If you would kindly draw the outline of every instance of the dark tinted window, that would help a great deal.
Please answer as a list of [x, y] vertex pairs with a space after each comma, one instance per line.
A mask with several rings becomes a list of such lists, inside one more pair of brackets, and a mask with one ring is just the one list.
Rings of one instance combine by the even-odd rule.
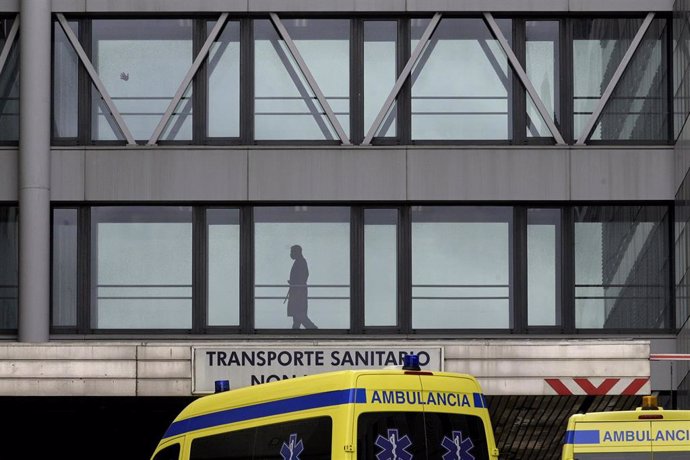
[[420, 459], [439, 460], [447, 458], [461, 459], [470, 458], [477, 460], [488, 459], [488, 452], [483, 423], [479, 417], [458, 414], [428, 413], [390, 412], [386, 413], [367, 413], [360, 416], [358, 422], [358, 460], [379, 460], [398, 459], [405, 460]]
[[612, 452], [610, 453], [595, 453], [579, 454], [575, 454], [575, 460], [652, 460], [652, 453], [617, 452]]
[[327, 416], [291, 422], [269, 425], [248, 429], [224, 433], [212, 436], [195, 439], [191, 444], [190, 460], [210, 460], [269, 459], [298, 458], [302, 460], [308, 460], [331, 459], [332, 420]]
[[155, 456], [153, 460], [178, 460], [179, 456], [180, 448], [180, 444], [174, 444], [167, 447], [158, 452]]

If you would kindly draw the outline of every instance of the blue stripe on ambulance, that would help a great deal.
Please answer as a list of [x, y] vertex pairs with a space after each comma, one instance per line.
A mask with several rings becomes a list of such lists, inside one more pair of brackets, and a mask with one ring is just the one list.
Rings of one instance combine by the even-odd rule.
[[366, 390], [362, 388], [353, 388], [351, 389], [332, 391], [302, 396], [216, 412], [173, 422], [162, 438], [166, 438], [197, 430], [264, 417], [330, 406], [355, 403], [366, 403]]
[[600, 444], [600, 430], [578, 430], [576, 431], [566, 431], [565, 436], [565, 444]]

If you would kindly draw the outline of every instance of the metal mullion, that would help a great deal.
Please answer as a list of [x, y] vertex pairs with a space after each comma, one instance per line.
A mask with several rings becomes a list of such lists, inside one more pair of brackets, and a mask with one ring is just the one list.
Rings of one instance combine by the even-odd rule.
[[253, 209], [250, 205], [240, 208], [240, 267], [245, 267], [245, 269], [240, 269], [240, 331], [246, 334], [253, 333], [255, 329], [254, 324], [254, 259], [253, 261], [254, 249]]
[[351, 228], [350, 233], [351, 242], [350, 243], [350, 275], [351, 279], [350, 284], [350, 332], [356, 334], [361, 334], [365, 325], [364, 322], [364, 258], [364, 208], [359, 206], [352, 206], [350, 209], [351, 214], [350, 219]]
[[513, 231], [511, 236], [513, 244], [513, 259], [511, 267], [513, 271], [512, 282], [512, 313], [513, 317], [512, 328], [515, 333], [523, 333], [529, 328], [528, 307], [527, 301], [528, 299], [528, 279], [527, 275], [528, 261], [527, 232], [528, 220], [528, 208], [521, 206], [513, 206]]
[[397, 258], [398, 272], [398, 327], [401, 333], [410, 333], [412, 330], [412, 269], [411, 265], [412, 261], [411, 252], [411, 211], [410, 206], [402, 206], [399, 211], [398, 240], [398, 254]]
[[363, 141], [361, 145], [369, 145], [379, 128], [395, 99], [398, 94], [411, 73], [412, 69], [417, 62], [429, 41], [430, 38], [441, 20], [441, 13], [436, 12], [432, 18], [421, 38], [411, 55], [402, 71], [398, 77], [391, 91], [382, 106]]
[[364, 133], [364, 108], [363, 99], [364, 77], [364, 20], [360, 19], [352, 19], [350, 22], [350, 86], [350, 130], [352, 143], [357, 144], [361, 143]]
[[560, 127], [565, 138], [569, 144], [573, 142], [574, 136], [573, 132], [574, 126], [574, 108], [573, 97], [574, 93], [573, 78], [573, 21], [564, 18], [559, 20], [560, 34], [559, 32], [560, 45], [559, 43], [560, 59], [559, 67], [560, 75]]
[[91, 230], [91, 207], [88, 206], [78, 207], [77, 244], [77, 272], [79, 280], [77, 287], [77, 297], [78, 301], [77, 310], [77, 331], [82, 334], [92, 332], [91, 323], [91, 312], [94, 295], [94, 289], [92, 289], [92, 281], [93, 279], [91, 257], [97, 254], [97, 247], [92, 243], [93, 237]]
[[0, 53], [0, 73], [2, 73], [4, 67], [8, 59], [9, 55], [18, 33], [19, 25], [19, 15], [16, 15], [9, 32], [5, 43]]
[[170, 119], [174, 111], [202, 63], [206, 58], [212, 45], [220, 33], [227, 20], [229, 13], [225, 12], [221, 14], [187, 73], [180, 84], [176, 92], [146, 145], [156, 145], [160, 136]]
[[[204, 61], [197, 71], [195, 77], [192, 81], [192, 137], [192, 143], [197, 144], [201, 144], [206, 137], [206, 131], [208, 123], [207, 117], [208, 109], [208, 61]], [[197, 55], [200, 51], [206, 38], [207, 24], [207, 18], [194, 20], [193, 39], [193, 52]]]
[[647, 13], [647, 15], [628, 48], [597, 104], [595, 109], [588, 119], [584, 129], [578, 140], [576, 141], [575, 145], [584, 145], [590, 136], [605, 107], [613, 92], [632, 59], [633, 56], [655, 16], [654, 12]]
[[[512, 125], [513, 129], [512, 138], [514, 143], [521, 144], [527, 143], [528, 117], [526, 95], [521, 89], [519, 78], [513, 73], [513, 86], [512, 90], [513, 94], [512, 100], [513, 102], [512, 113], [513, 121]], [[526, 19], [512, 19], [513, 39], [513, 48], [518, 59], [522, 66], [526, 69]]]
[[57, 13], [56, 16], [68, 39], [72, 45], [83, 65], [91, 78], [92, 82], [100, 93], [114, 120], [125, 137], [129, 145], [137, 145], [124, 120], [114, 104], [98, 74], [89, 59], [74, 33], [70, 27], [62, 13]]
[[485, 21], [501, 46], [509, 61], [513, 69], [529, 94], [532, 101], [550, 130], [555, 140], [557, 145], [565, 145], [564, 139], [545, 106], [525, 72], [522, 66], [513, 52], [491, 13], [483, 13]]
[[575, 333], [575, 247], [573, 209], [572, 205], [562, 208], [561, 221], [561, 246], [562, 250], [561, 257], [561, 291], [562, 327], [563, 332], [567, 334]]
[[[396, 136], [401, 144], [411, 144], [411, 92], [412, 82], [408, 77], [403, 85], [398, 96], [396, 105], [397, 109], [396, 128]], [[397, 48], [396, 59], [396, 73], [399, 75], [403, 70], [405, 64], [409, 58], [410, 54], [411, 40], [411, 24], [410, 19], [398, 19], [398, 32], [396, 44]]]
[[207, 252], [208, 244], [208, 234], [206, 222], [206, 207], [194, 206], [192, 213], [192, 311], [192, 332], [197, 334], [207, 330], [208, 314], [207, 302], [208, 274]]
[[254, 141], [254, 111], [253, 107], [254, 97], [254, 49], [253, 26], [253, 19], [245, 18], [240, 21], [240, 126], [240, 142], [245, 145], [250, 144]]
[[276, 13], [270, 13], [270, 18], [279, 34], [285, 43], [289, 51], [310, 87], [314, 93], [331, 124], [336, 131], [343, 145], [352, 145], [338, 120], [335, 114], [308, 67], [302, 57], [294, 42], [291, 38], [287, 30], [282, 23], [279, 17]]

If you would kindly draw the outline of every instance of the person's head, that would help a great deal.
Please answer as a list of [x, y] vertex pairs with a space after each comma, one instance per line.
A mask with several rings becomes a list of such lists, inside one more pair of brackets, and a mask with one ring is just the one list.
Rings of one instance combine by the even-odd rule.
[[294, 259], [302, 257], [302, 249], [300, 245], [292, 245], [290, 249], [290, 256], [293, 260]]

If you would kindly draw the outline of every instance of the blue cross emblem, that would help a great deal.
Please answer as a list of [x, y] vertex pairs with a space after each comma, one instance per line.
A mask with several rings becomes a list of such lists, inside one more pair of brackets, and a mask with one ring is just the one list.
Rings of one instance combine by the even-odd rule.
[[382, 449], [379, 453], [376, 454], [377, 460], [412, 460], [413, 456], [406, 449], [412, 445], [412, 443], [407, 435], [399, 437], [397, 429], [387, 429], [387, 438], [379, 434], [375, 442], [376, 446]]
[[290, 434], [288, 443], [283, 442], [280, 452], [280, 454], [283, 460], [300, 460], [299, 455], [303, 452], [304, 448], [302, 440], [297, 441], [297, 433], [293, 434]]
[[461, 431], [452, 431], [452, 438], [445, 436], [441, 442], [442, 446], [446, 449], [446, 453], [442, 456], [443, 460], [475, 460], [475, 457], [468, 452], [474, 447], [473, 443], [469, 437], [463, 439]]

